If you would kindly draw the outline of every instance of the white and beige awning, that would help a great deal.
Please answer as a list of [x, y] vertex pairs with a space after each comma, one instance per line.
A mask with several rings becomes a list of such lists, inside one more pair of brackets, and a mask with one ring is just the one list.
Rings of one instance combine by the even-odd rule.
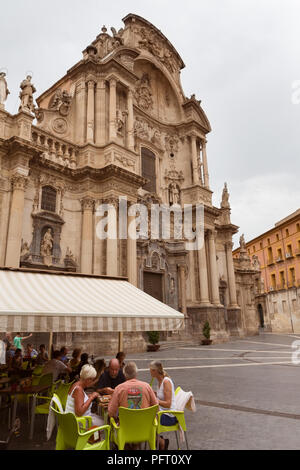
[[152, 297], [123, 279], [117, 279], [69, 274], [57, 274], [5, 269], [0, 269], [0, 331], [28, 332], [109, 332], [157, 331], [176, 330], [182, 328], [184, 320], [183, 314]]

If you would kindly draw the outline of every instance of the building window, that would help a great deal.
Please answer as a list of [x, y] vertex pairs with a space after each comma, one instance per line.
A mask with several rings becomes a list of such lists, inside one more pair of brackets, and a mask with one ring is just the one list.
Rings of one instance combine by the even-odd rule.
[[283, 312], [286, 312], [287, 310], [287, 303], [284, 299], [282, 302], [282, 306]]
[[284, 271], [280, 271], [280, 283], [279, 288], [284, 288], [285, 286], [285, 280]]
[[293, 256], [292, 250], [292, 246], [293, 245], [289, 244], [288, 243], [287, 248], [286, 258], [289, 258]]
[[271, 274], [271, 286], [272, 290], [276, 290], [276, 276], [275, 274]]
[[150, 150], [146, 148], [142, 148], [141, 150], [142, 172], [142, 176], [150, 181], [144, 185], [143, 188], [147, 191], [156, 193], [156, 168], [155, 166], [156, 162], [155, 155]]
[[276, 236], [276, 240], [279, 241], [279, 234], [277, 232]]
[[272, 249], [270, 246], [268, 249], [268, 264], [274, 263], [273, 262], [273, 256]]
[[256, 250], [255, 244], [253, 247], [253, 252], [257, 251]]
[[296, 226], [297, 233], [298, 232], [300, 231], [300, 223], [297, 223]]
[[270, 245], [270, 238], [268, 238], [267, 241], [268, 245]]
[[260, 242], [260, 249], [263, 249], [263, 244], [264, 243]]
[[43, 210], [52, 212], [56, 212], [56, 199], [57, 193], [55, 189], [50, 186], [45, 186], [42, 188], [41, 209]]
[[289, 237], [289, 231], [290, 230], [286, 229], [286, 237]]
[[289, 285], [290, 287], [295, 285], [295, 269], [296, 268], [292, 267], [290, 268], [289, 269]]

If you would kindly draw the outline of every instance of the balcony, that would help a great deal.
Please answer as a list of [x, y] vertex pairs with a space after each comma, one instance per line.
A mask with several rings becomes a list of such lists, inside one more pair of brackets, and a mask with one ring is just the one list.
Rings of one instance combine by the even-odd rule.
[[295, 250], [295, 254], [296, 256], [300, 256], [300, 248]]
[[296, 287], [296, 280], [292, 280], [288, 282], [288, 288], [295, 287]]
[[267, 261], [267, 265], [270, 266], [274, 264], [274, 260], [272, 259], [268, 259]]
[[291, 252], [287, 252], [285, 255], [286, 259], [290, 259], [294, 257], [292, 253]]
[[277, 257], [279, 258], [276, 258], [276, 263], [279, 263], [284, 261], [285, 260], [281, 257]]

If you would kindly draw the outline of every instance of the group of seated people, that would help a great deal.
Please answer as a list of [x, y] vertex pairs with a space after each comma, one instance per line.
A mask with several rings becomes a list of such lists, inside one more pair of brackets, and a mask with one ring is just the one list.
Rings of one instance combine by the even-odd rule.
[[[91, 416], [93, 426], [100, 426], [104, 424], [103, 418], [92, 412], [92, 402], [102, 394], [112, 395], [108, 405], [108, 415], [118, 420], [118, 409], [120, 406], [133, 409], [140, 409], [150, 407], [158, 404], [161, 411], [167, 411], [171, 409], [175, 409], [175, 392], [173, 382], [165, 371], [161, 362], [157, 361], [151, 362], [150, 367], [150, 376], [157, 380], [157, 392], [146, 382], [137, 379], [138, 368], [134, 362], [129, 362], [122, 367], [123, 362], [116, 358], [110, 360], [109, 365], [99, 377], [95, 368], [91, 365], [87, 364], [82, 367], [79, 379], [70, 388], [66, 406], [66, 412], [73, 412], [77, 417], [86, 416]], [[176, 417], [169, 413], [164, 413], [161, 418], [161, 423], [165, 426], [173, 426], [177, 421]], [[169, 444], [169, 440], [159, 436], [159, 450], [166, 450]], [[88, 395], [85, 390], [95, 388], [93, 392]]]

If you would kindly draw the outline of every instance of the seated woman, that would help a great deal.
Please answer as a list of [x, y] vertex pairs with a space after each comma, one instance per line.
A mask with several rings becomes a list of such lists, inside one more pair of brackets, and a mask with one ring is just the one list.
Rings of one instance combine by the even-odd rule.
[[95, 362], [95, 366], [94, 366], [97, 372], [97, 376], [95, 380], [96, 384], [99, 381], [100, 377], [103, 373], [106, 367], [106, 363], [104, 359], [99, 359]]
[[72, 353], [72, 359], [69, 361], [68, 366], [71, 367], [72, 370], [74, 370], [79, 366], [80, 362], [81, 349], [79, 348], [75, 348]]
[[[157, 395], [159, 407], [160, 411], [168, 410], [172, 409], [175, 410], [175, 396], [174, 383], [165, 371], [164, 371], [162, 363], [158, 361], [153, 361], [150, 365], [150, 371], [151, 377], [157, 379], [158, 383]], [[160, 422], [164, 426], [172, 426], [177, 423], [177, 418], [173, 415], [169, 413], [165, 413], [161, 415]], [[169, 443], [169, 439], [165, 439], [161, 436], [159, 436], [159, 450], [167, 450]]]
[[74, 413], [77, 417], [88, 416], [92, 416], [92, 426], [100, 426], [104, 425], [104, 420], [99, 416], [91, 412], [92, 403], [95, 398], [99, 397], [99, 393], [94, 392], [88, 396], [84, 390], [91, 387], [95, 382], [96, 377], [97, 373], [94, 367], [88, 364], [87, 364], [82, 367], [80, 374], [80, 379], [71, 386], [67, 399], [65, 411], [66, 413], [70, 412]]

